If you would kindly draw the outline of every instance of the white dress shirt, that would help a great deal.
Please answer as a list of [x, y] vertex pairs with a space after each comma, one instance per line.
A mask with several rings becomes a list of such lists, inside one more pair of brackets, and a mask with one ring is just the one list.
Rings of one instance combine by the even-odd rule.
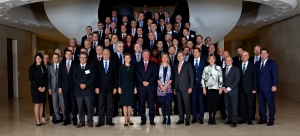
[[105, 70], [105, 62], [107, 62], [107, 71], [109, 68], [109, 64], [110, 60], [103, 60], [103, 65]]
[[196, 59], [198, 62], [198, 67], [200, 63], [200, 57], [196, 58], [194, 58], [194, 67], [196, 64]]

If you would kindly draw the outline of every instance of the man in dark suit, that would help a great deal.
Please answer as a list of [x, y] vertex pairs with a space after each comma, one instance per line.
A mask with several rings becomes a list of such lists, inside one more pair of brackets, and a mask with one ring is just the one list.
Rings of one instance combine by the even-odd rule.
[[245, 50], [242, 54], [242, 62], [237, 65], [237, 66], [240, 70], [240, 74], [241, 76], [239, 84], [239, 107], [241, 120], [237, 123], [241, 124], [246, 123], [246, 118], [248, 122], [248, 125], [252, 125], [253, 113], [253, 100], [255, 95], [254, 94], [257, 90], [257, 77], [256, 68], [254, 64], [253, 63], [249, 63], [248, 58], [249, 60], [249, 53], [246, 51]]
[[130, 64], [135, 65], [139, 62], [142, 61], [141, 45], [137, 43], [134, 45], [134, 54], [133, 52], [131, 56], [131, 60]]
[[72, 117], [73, 125], [76, 126], [77, 126], [77, 114], [78, 112], [76, 103], [76, 99], [74, 96], [74, 85], [72, 81], [73, 75], [73, 70], [76, 64], [72, 60], [72, 52], [69, 50], [68, 49], [65, 53], [66, 60], [61, 63], [59, 67], [58, 78], [58, 83], [59, 93], [62, 94], [63, 94], [64, 101], [65, 111], [64, 115], [66, 115], [66, 117], [64, 121], [64, 126], [71, 124], [70, 113], [72, 110]]
[[118, 30], [116, 22], [111, 22], [111, 26], [110, 30], [112, 34], [118, 34], [119, 32], [119, 28]]
[[206, 49], [202, 50], [204, 49], [202, 48], [206, 48], [203, 46], [205, 46], [203, 43], [203, 39], [202, 35], [197, 35], [196, 38], [196, 44], [194, 45], [200, 45], [201, 53], [202, 55], [206, 55], [207, 56], [208, 55], [207, 51], [208, 53], [207, 49], [207, 47], [205, 52], [204, 50]]
[[94, 93], [94, 87], [95, 73], [94, 68], [93, 66], [88, 64], [87, 61], [88, 57], [86, 53], [80, 53], [80, 64], [77, 64], [74, 68], [73, 80], [74, 86], [74, 95], [76, 98], [77, 104], [78, 106], [80, 123], [77, 126], [77, 128], [81, 128], [81, 127], [85, 126], [85, 108], [87, 109], [88, 121], [88, 127], [93, 127], [93, 113]]
[[136, 34], [134, 37], [134, 39], [136, 42], [138, 38], [143, 38], [143, 40], [146, 40], [147, 39], [143, 32], [143, 29], [141, 28], [137, 28], [136, 31], [137, 29]]
[[132, 19], [131, 24], [130, 28], [129, 28], [127, 33], [129, 33], [135, 38], [137, 35], [137, 24], [135, 20], [133, 20]]
[[171, 45], [170, 47], [169, 45], [168, 51], [170, 59], [170, 65], [173, 66], [178, 63], [177, 55], [175, 54], [176, 50], [175, 46]]
[[[69, 47], [68, 47], [64, 49], [64, 55], [65, 53], [68, 49], [70, 47], [73, 47], [72, 54], [74, 55], [72, 57], [73, 59], [79, 57], [80, 51], [80, 47], [77, 47], [76, 44], [77, 40], [75, 38], [71, 38], [69, 41]], [[64, 60], [66, 60], [65, 56], [63, 59]]]
[[119, 39], [120, 39], [122, 42], [124, 38], [125, 38], [127, 34], [127, 29], [125, 25], [122, 25], [120, 29], [121, 30], [118, 34]]
[[131, 22], [128, 21], [128, 17], [124, 15], [122, 18], [122, 23], [119, 25], [123, 26], [122, 25], [126, 26], [127, 32], [126, 30], [126, 33], [131, 33], [129, 32], [128, 31], [129, 29], [130, 31], [131, 26]]
[[145, 4], [143, 6], [143, 11], [142, 11], [144, 14], [146, 19], [147, 19], [151, 18], [152, 20], [152, 12], [148, 11], [148, 6], [149, 5]]
[[194, 34], [188, 33], [191, 31], [189, 29], [185, 28], [183, 28], [182, 32], [183, 36], [184, 36], [188, 39], [186, 40], [192, 41], [195, 45], [196, 41], [196, 35]]
[[139, 62], [136, 67], [137, 83], [137, 88], [139, 96], [139, 106], [140, 112], [139, 112], [141, 116], [141, 121], [140, 125], [145, 125], [146, 123], [145, 106], [146, 98], [148, 101], [149, 113], [150, 121], [150, 125], [154, 126], [155, 125], [154, 118], [155, 117], [154, 112], [154, 96], [156, 92], [157, 86], [156, 82], [157, 80], [158, 71], [156, 63], [149, 61], [150, 53], [150, 51], [148, 50], [143, 50], [142, 54], [143, 60], [144, 61]]
[[189, 36], [194, 43], [195, 45], [196, 43], [196, 36], [197, 36], [195, 31], [191, 30], [190, 29], [190, 22], [186, 22], [185, 24], [185, 28], [186, 28], [190, 31], [188, 32], [189, 34], [188, 38]]
[[159, 24], [157, 24], [158, 28], [157, 31], [161, 33], [161, 34], [165, 34], [166, 29], [166, 25], [164, 21], [165, 20], [161, 18], [160, 20], [159, 18]]
[[183, 50], [184, 56], [184, 60], [190, 62], [193, 57], [194, 56], [190, 55], [191, 53], [190, 52], [190, 48], [186, 46], [186, 48], [185, 46]]
[[184, 28], [184, 24], [180, 21], [182, 21], [182, 16], [180, 15], [176, 15], [175, 20], [175, 22], [179, 24], [179, 30], [181, 33]]
[[102, 22], [98, 22], [97, 27], [98, 25], [98, 30], [93, 32], [93, 33], [97, 33], [98, 35], [98, 40], [97, 41], [99, 42], [98, 45], [104, 45], [105, 34], [104, 25]]
[[223, 69], [223, 83], [224, 99], [226, 108], [228, 115], [228, 121], [224, 124], [231, 124], [231, 127], [236, 127], [237, 120], [238, 114], [238, 100], [239, 86], [238, 86], [240, 78], [240, 72], [238, 68], [232, 65], [233, 61], [231, 57], [227, 57], [226, 59], [225, 57], [226, 63], [226, 68]]
[[166, 34], [164, 37], [163, 46], [164, 50], [166, 50], [167, 51], [169, 47], [170, 45], [171, 47], [173, 38], [171, 34]]
[[141, 11], [138, 15], [138, 19], [137, 23], [138, 27], [142, 28], [144, 32], [146, 32], [147, 26], [146, 21], [147, 21], [144, 16], [144, 13], [142, 12]]
[[106, 124], [110, 126], [114, 126], [115, 125], [112, 121], [113, 111], [114, 108], [113, 103], [113, 94], [117, 94], [117, 64], [113, 62], [110, 58], [110, 52], [108, 49], [104, 49], [103, 52], [103, 58], [102, 62], [98, 63], [97, 62], [96, 71], [96, 81], [95, 85], [96, 87], [95, 91], [98, 95], [99, 93], [98, 104], [98, 110], [99, 115], [98, 120], [99, 118], [98, 123], [95, 127], [100, 127], [104, 125], [105, 119], [105, 113], [104, 108], [106, 103], [107, 104], [106, 117]]
[[169, 24], [170, 22], [172, 25], [172, 21], [170, 17], [170, 12], [168, 11], [164, 11], [164, 20], [165, 24]]
[[216, 65], [220, 66], [221, 68], [222, 64], [222, 63], [220, 59], [219, 60], [220, 56], [218, 55], [217, 54], [215, 46], [216, 45], [210, 44], [208, 48], [208, 55], [212, 54], [213, 55], [216, 57]]
[[113, 55], [116, 51], [116, 44], [119, 40], [117, 34], [113, 34], [111, 40], [111, 45], [107, 47], [106, 48], [110, 50], [111, 55], [112, 57], [112, 53]]
[[262, 124], [267, 123], [267, 118], [266, 114], [267, 110], [266, 103], [268, 104], [269, 114], [269, 121], [267, 125], [269, 126], [273, 126], [275, 120], [274, 116], [276, 111], [275, 104], [274, 95], [278, 85], [278, 70], [276, 62], [268, 58], [269, 54], [268, 50], [264, 48], [260, 51], [261, 60], [254, 65], [256, 65], [258, 82], [258, 96], [260, 117], [260, 122], [258, 122], [258, 124]]
[[164, 18], [164, 13], [165, 9], [164, 11], [164, 6], [159, 6], [158, 8], [159, 12], [158, 10], [159, 18]]
[[104, 29], [109, 28], [110, 30], [111, 26], [111, 17], [107, 16], [105, 19]]
[[[178, 64], [175, 64], [174, 69], [175, 73], [174, 80], [175, 80], [174, 87], [174, 94], [177, 95], [178, 106], [179, 120], [176, 124], [183, 124], [184, 122], [184, 112], [183, 110], [185, 109], [186, 118], [185, 119], [186, 122], [185, 125], [188, 126], [190, 125], [190, 95], [194, 86], [194, 74], [192, 65], [189, 62], [185, 61], [184, 60], [184, 55], [182, 51], [179, 51], [177, 54], [177, 58], [179, 62]], [[180, 82], [183, 81], [185, 82]]]
[[91, 45], [93, 46], [91, 48], [95, 50], [98, 45], [101, 45], [99, 41], [98, 40], [99, 36], [98, 38], [98, 34], [99, 33], [95, 32], [93, 34]]
[[[111, 21], [116, 23], [117, 26], [119, 26], [122, 24], [122, 18], [119, 18], [118, 14], [116, 10], [112, 10], [111, 17]], [[120, 27], [118, 27], [118, 28], [119, 28]]]
[[[209, 55], [208, 50], [208, 48], [211, 43], [211, 38], [210, 37], [206, 37], [204, 41], [206, 43], [201, 46], [202, 48], [202, 54], [207, 55]], [[201, 37], [202, 39], [202, 36]]]
[[158, 48], [156, 46], [156, 42], [158, 41], [155, 40], [155, 36], [153, 32], [149, 32], [148, 34], [148, 38], [145, 42], [143, 48], [143, 49], [152, 50], [154, 48]]
[[93, 49], [91, 48], [91, 44], [89, 40], [85, 40], [84, 45], [85, 43], [85, 48], [87, 49], [88, 59], [89, 60], [91, 60], [95, 57], [96, 53], [95, 49]]
[[190, 59], [190, 63], [191, 63], [193, 67], [194, 77], [194, 87], [192, 93], [192, 110], [193, 118], [192, 123], [196, 123], [198, 119], [198, 115], [197, 117], [198, 111], [198, 105], [200, 110], [199, 123], [202, 124], [203, 124], [204, 114], [205, 107], [204, 100], [203, 90], [201, 86], [202, 73], [204, 68], [207, 64], [207, 56], [203, 55], [201, 55], [201, 50], [198, 48], [194, 48], [193, 53], [193, 59]]
[[84, 40], [88, 39], [88, 35], [92, 33], [92, 27], [91, 26], [87, 26], [86, 29], [86, 35], [83, 36], [81, 42], [81, 47], [84, 47]]
[[173, 37], [171, 38], [175, 38], [178, 39], [179, 37], [179, 33], [176, 33], [172, 31], [172, 24], [167, 24], [166, 27], [165, 31], [163, 35], [165, 35], [169, 34]]
[[240, 46], [236, 48], [237, 56], [233, 57], [233, 65], [236, 66], [242, 61], [241, 59], [241, 55], [243, 51], [244, 51], [242, 46]]

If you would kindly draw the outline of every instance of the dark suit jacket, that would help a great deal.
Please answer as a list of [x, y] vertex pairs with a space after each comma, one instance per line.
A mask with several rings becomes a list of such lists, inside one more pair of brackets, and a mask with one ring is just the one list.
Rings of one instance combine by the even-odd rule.
[[236, 66], [241, 62], [241, 60], [239, 56], [236, 56], [232, 58], [233, 60], [233, 65]]
[[72, 80], [73, 76], [73, 72], [74, 68], [78, 63], [77, 63], [73, 61], [71, 64], [70, 70], [69, 73], [67, 72], [66, 61], [63, 61], [63, 62], [59, 64], [58, 82], [58, 88], [62, 88], [62, 92], [71, 90], [73, 93], [74, 86]]
[[103, 62], [104, 60], [101, 61], [101, 63], [97, 63], [96, 70], [96, 80], [95, 87], [100, 89], [100, 93], [102, 91], [113, 91], [113, 89], [117, 89], [117, 72], [118, 74], [117, 68], [117, 64], [115, 63], [110, 59], [108, 69], [107, 75], [105, 72], [104, 66]]
[[[250, 62], [254, 64], [255, 60], [255, 56], [251, 56], [249, 59], [249, 63]], [[260, 56], [258, 61], [261, 61]]]
[[148, 27], [147, 24], [146, 19], [144, 19], [143, 22], [143, 26], [140, 26], [140, 23], [138, 19], [137, 23], [137, 27], [138, 27], [142, 28], [144, 33], [146, 32], [148, 28], [146, 27]]
[[260, 69], [261, 65], [261, 61], [258, 62], [254, 65], [256, 65], [258, 82], [258, 91], [272, 91], [271, 88], [273, 86], [278, 86], [278, 70], [276, 62], [270, 59], [267, 59], [267, 61], [261, 71]]
[[[43, 76], [41, 76], [42, 70], [41, 72], [41, 67], [38, 68], [37, 66], [30, 66], [29, 71], [29, 79], [31, 83], [31, 89], [35, 89], [30, 91], [35, 91], [40, 87], [45, 87], [47, 90], [48, 86], [48, 72], [45, 66], [42, 66], [43, 72], [44, 70]], [[45, 91], [47, 91], [46, 89]]]
[[166, 26], [164, 24], [164, 28], [165, 29], [161, 30], [161, 26], [159, 24], [157, 27], [157, 31], [162, 34], [165, 35], [166, 31]]
[[[122, 34], [122, 32], [120, 30], [117, 34], [120, 41], [123, 41]], [[129, 33], [126, 33], [125, 36], [126, 38], [126, 35]]]
[[189, 36], [189, 40], [192, 40], [195, 46], [196, 42], [196, 36], [197, 36], [195, 31], [191, 30], [190, 31]]
[[88, 39], [87, 35], [85, 35], [82, 37], [81, 44], [81, 48], [84, 47], [84, 42], [87, 38]]
[[229, 71], [226, 77], [226, 73], [225, 75], [226, 71], [226, 68], [223, 68], [223, 87], [227, 88], [227, 87], [231, 88], [231, 91], [228, 92], [229, 95], [238, 95], [239, 89], [239, 85], [238, 87], [240, 78], [240, 72], [238, 68], [232, 65], [232, 66]]
[[[112, 55], [112, 59], [117, 65], [118, 68], [121, 64], [122, 66], [122, 59], [121, 61], [117, 53], [117, 52], [113, 54]], [[124, 53], [121, 54], [123, 54], [122, 58], [123, 56], [123, 62], [124, 60]]]
[[[131, 56], [131, 60], [130, 64], [135, 65], [137, 65], [138, 62], [137, 61], [135, 53], [132, 53]], [[143, 59], [141, 55], [140, 58], [141, 56], [141, 61], [143, 61]], [[141, 54], [142, 56], [142, 53]]]
[[243, 74], [243, 64], [242, 62], [237, 65], [240, 71], [240, 75], [239, 90], [241, 91], [245, 91], [247, 93], [252, 93], [252, 90], [257, 90], [257, 77], [256, 68], [254, 64], [249, 62], [248, 63], [247, 67], [246, 68], [245, 74]]
[[[102, 37], [99, 33], [99, 29], [98, 31], [94, 31], [94, 33], [98, 33], [98, 44], [104, 46], [105, 33], [105, 29], [103, 29], [102, 32]], [[100, 36], [101, 36], [101, 37], [100, 38]]]
[[[137, 81], [137, 90], [141, 91], [144, 90], [156, 90], [157, 88], [157, 78], [158, 74], [157, 67], [156, 63], [149, 61], [148, 60], [148, 65], [147, 70], [145, 73], [144, 62], [145, 61], [139, 61], [141, 62], [137, 63], [136, 69]], [[145, 81], [149, 82], [149, 85], [147, 87], [143, 86], [142, 82], [143, 82]]]
[[145, 19], [152, 19], [152, 12], [148, 11], [147, 11], [146, 15], [144, 12], [145, 11], [140, 11], [143, 12], [145, 14]]
[[[95, 91], [94, 90], [95, 71], [93, 66], [92, 66], [87, 63], [86, 64], [84, 71], [83, 69], [82, 71], [81, 66], [82, 65], [78, 64], [74, 67], [73, 75], [74, 91], [74, 96], [79, 97], [87, 96], [91, 97], [94, 96]], [[86, 86], [86, 88], [85, 89], [81, 89], [80, 86], [80, 84], [85, 84]]]
[[[192, 60], [191, 58], [189, 62], [192, 64], [194, 73], [194, 84], [195, 84], [197, 83], [200, 87], [201, 85], [202, 73], [205, 66], [207, 66], [207, 62], [206, 59], [207, 61], [207, 56], [203, 55], [201, 55], [200, 60], [200, 64], [198, 61], [199, 65], [198, 63], [198, 69], [195, 68], [194, 60], [195, 60], [194, 56]], [[198, 82], [197, 80], [198, 78]]]
[[[79, 56], [80, 52], [80, 48], [78, 47], [76, 47], [76, 50], [74, 54], [73, 52], [74, 56], [74, 60], [76, 60]], [[65, 56], [63, 56], [63, 61], [67, 60], [66, 59]], [[66, 51], [67, 49], [68, 51], [68, 48], [65, 48], [64, 51], [64, 55]]]
[[208, 56], [208, 47], [206, 45], [202, 44], [201, 49], [201, 54]]
[[92, 47], [88, 55], [88, 60], [92, 60], [96, 55], [96, 53], [95, 49], [92, 49]]
[[[171, 58], [169, 55], [170, 59], [170, 65], [172, 66], [176, 65], [178, 62], [177, 55], [174, 56], [174, 61], [172, 65]], [[173, 64], [174, 64], [175, 65], [173, 65]], [[174, 82], [173, 81], [173, 83], [174, 83]]]
[[179, 91], [175, 89], [179, 89], [181, 91], [188, 91], [189, 88], [194, 88], [194, 74], [192, 64], [186, 61], [185, 60], [182, 66], [180, 74], [178, 74], [178, 69], [179, 63], [175, 64], [174, 68], [175, 74], [174, 79], [175, 81], [174, 86], [176, 88], [173, 88], [177, 91]]
[[150, 44], [150, 40], [146, 40], [145, 42], [144, 40], [144, 44], [142, 48], [144, 49], [148, 49], [150, 51], [152, 50], [150, 49], [157, 48], [156, 43], [157, 45], [157, 41], [155, 39], [153, 47], [151, 48]]
[[114, 55], [113, 44], [109, 45], [111, 46], [105, 47], [103, 48], [108, 49], [110, 50], [111, 57], [113, 53]]
[[112, 28], [110, 28], [111, 33], [113, 34], [118, 34], [120, 31], [117, 27], [116, 29], [116, 32], [114, 33], [113, 32]]

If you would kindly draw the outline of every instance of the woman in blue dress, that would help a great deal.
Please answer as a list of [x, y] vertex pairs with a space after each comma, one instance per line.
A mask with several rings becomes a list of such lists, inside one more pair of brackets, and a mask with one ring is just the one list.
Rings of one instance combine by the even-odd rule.
[[[157, 94], [157, 102], [160, 102], [163, 116], [163, 120], [162, 124], [165, 124], [170, 125], [171, 123], [170, 114], [171, 116], [171, 108], [173, 100], [173, 93], [171, 84], [174, 77], [174, 70], [170, 64], [169, 65], [170, 60], [169, 59], [169, 55], [165, 53], [162, 53], [161, 60], [162, 61], [160, 65], [158, 67], [158, 76], [157, 83], [158, 81]], [[167, 114], [168, 118], [167, 120], [166, 116]]]

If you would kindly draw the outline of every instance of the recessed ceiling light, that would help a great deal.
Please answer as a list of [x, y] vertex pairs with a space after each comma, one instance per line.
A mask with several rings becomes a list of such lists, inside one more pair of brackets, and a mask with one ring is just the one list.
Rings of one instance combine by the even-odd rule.
[[0, 9], [6, 9], [4, 7], [0, 7]]
[[268, 20], [263, 20], [261, 21], [266, 22]]
[[281, 3], [275, 3], [274, 6], [281, 6], [283, 4]]
[[29, 25], [29, 23], [24, 23], [25, 25]]
[[281, 11], [282, 13], [286, 13], [288, 11], [283, 10], [285, 11]]
[[0, 16], [5, 16], [2, 14], [0, 14]]
[[277, 17], [270, 17], [271, 19], [275, 19]]
[[12, 21], [16, 23], [19, 21], [14, 20], [16, 21]]
[[27, 3], [31, 1], [27, 0], [21, 0], [21, 2], [26, 2]]
[[257, 24], [257, 22], [253, 22], [253, 24]]
[[54, 27], [50, 26], [48, 27], [51, 29]]
[[282, 16], [282, 14], [277, 14], [277, 16]]
[[10, 3], [6, 3], [7, 6], [15, 6], [15, 4]]
[[262, 0], [262, 2], [270, 2], [270, 0]]
[[3, 19], [9, 20], [11, 18], [5, 18]]
[[289, 8], [287, 7], [282, 7], [279, 9], [284, 9], [282, 10]]

